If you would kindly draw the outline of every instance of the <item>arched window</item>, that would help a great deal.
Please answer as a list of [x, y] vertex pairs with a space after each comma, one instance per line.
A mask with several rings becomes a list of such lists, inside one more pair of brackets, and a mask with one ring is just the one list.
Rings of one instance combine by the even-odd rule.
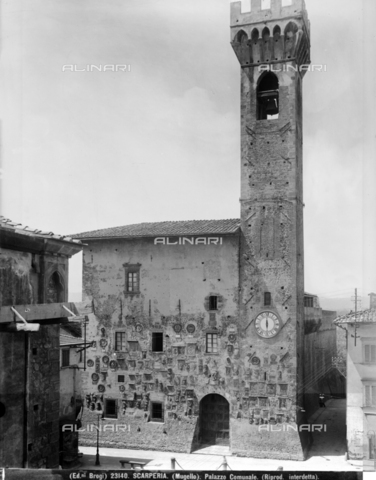
[[277, 119], [279, 114], [279, 84], [277, 76], [271, 72], [266, 72], [261, 78], [258, 85], [257, 92], [257, 119], [260, 120], [268, 119], [269, 120]]

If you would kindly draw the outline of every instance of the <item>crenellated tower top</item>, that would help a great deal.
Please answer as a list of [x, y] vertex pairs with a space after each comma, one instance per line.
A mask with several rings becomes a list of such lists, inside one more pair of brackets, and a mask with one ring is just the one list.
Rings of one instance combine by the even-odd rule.
[[304, 0], [251, 0], [251, 11], [242, 11], [242, 1], [231, 3], [231, 43], [240, 62], [242, 67], [252, 67], [270, 63], [293, 62], [300, 66], [310, 64], [310, 25]]

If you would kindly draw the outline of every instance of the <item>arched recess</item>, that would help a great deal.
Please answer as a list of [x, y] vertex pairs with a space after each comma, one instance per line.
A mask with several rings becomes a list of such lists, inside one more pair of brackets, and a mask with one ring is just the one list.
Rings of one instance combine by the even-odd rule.
[[262, 32], [262, 37], [265, 42], [269, 41], [270, 35], [270, 31], [268, 27], [265, 27]]
[[279, 112], [279, 84], [278, 77], [274, 73], [270, 72], [265, 72], [260, 78], [258, 83], [257, 92], [257, 120], [264, 120], [266, 119], [271, 120], [278, 118]]
[[296, 23], [295, 23], [291, 21], [286, 25], [284, 32], [285, 42], [285, 58], [292, 58], [294, 55], [295, 46], [296, 40], [296, 36], [299, 29]]
[[220, 445], [229, 445], [230, 421], [230, 407], [229, 403], [225, 397], [214, 392], [203, 397], [200, 402], [200, 410], [199, 423], [200, 427], [199, 436], [201, 444]]
[[60, 274], [56, 270], [50, 277], [47, 283], [46, 296], [46, 303], [57, 303], [65, 301], [65, 289], [64, 282]]
[[259, 37], [260, 37], [258, 29], [254, 28], [252, 31], [251, 36], [252, 55], [252, 59], [253, 63], [260, 63], [261, 59], [261, 54], [259, 41]]
[[246, 44], [248, 40], [248, 36], [244, 30], [240, 30], [236, 35], [235, 41], [241, 44]]
[[239, 50], [240, 60], [241, 64], [246, 64], [250, 62], [250, 49], [248, 43], [248, 36], [246, 32], [242, 30], [240, 30], [237, 34], [235, 38], [235, 42], [239, 44]]
[[273, 37], [274, 43], [273, 41], [274, 47], [274, 60], [279, 60], [283, 58], [283, 41], [281, 35], [281, 29], [279, 25], [276, 25], [273, 30]]
[[251, 36], [252, 42], [257, 43], [259, 38], [259, 32], [257, 28], [254, 28], [252, 31]]
[[269, 28], [265, 27], [262, 32], [262, 36], [263, 42], [262, 41], [263, 51], [263, 60], [267, 62], [271, 60], [272, 60], [272, 43], [270, 35], [270, 31]]

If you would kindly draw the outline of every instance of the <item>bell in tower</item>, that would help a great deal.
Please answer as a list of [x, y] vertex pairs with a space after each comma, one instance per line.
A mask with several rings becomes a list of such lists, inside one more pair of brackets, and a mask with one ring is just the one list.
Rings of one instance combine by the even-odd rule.
[[257, 91], [257, 100], [258, 118], [259, 120], [268, 119], [278, 118], [279, 108], [279, 84], [277, 76], [271, 72], [267, 72], [260, 79]]

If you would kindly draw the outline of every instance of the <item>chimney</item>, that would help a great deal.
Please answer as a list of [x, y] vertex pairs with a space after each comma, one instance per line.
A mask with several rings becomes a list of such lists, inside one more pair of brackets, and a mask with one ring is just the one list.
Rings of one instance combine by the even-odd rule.
[[370, 309], [375, 309], [376, 311], [376, 293], [371, 293], [369, 294], [370, 298]]

